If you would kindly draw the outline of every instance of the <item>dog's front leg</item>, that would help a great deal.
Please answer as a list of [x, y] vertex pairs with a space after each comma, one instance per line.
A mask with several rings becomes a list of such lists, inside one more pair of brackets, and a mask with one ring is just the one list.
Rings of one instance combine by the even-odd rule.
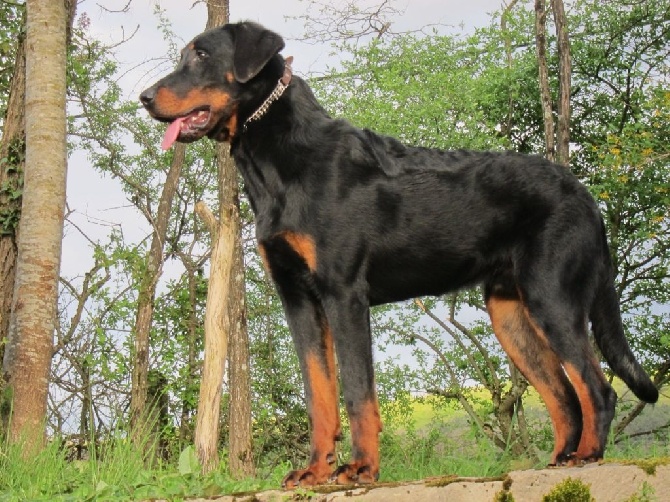
[[299, 360], [304, 383], [311, 434], [310, 462], [308, 467], [291, 471], [284, 478], [282, 486], [290, 489], [299, 486], [310, 486], [328, 482], [334, 470], [336, 461], [335, 444], [341, 434], [338, 401], [337, 370], [335, 360], [332, 332], [326, 317], [315, 282], [316, 250], [313, 240], [309, 236], [290, 232], [283, 232], [260, 242], [260, 251], [266, 266], [273, 278], [282, 302]]
[[349, 418], [352, 440], [352, 456], [350, 462], [339, 466], [332, 477], [339, 484], [362, 483], [373, 483], [379, 478], [379, 434], [382, 428], [375, 385], [369, 311], [369, 307], [364, 295], [352, 291], [343, 297], [337, 298], [331, 297], [325, 300], [326, 313], [332, 329], [339, 363], [345, 403]]
[[338, 406], [337, 370], [335, 362], [333, 342], [330, 329], [317, 300], [306, 292], [302, 293], [295, 291], [290, 295], [282, 294], [288, 321], [294, 340], [299, 359], [304, 382], [307, 408], [311, 431], [310, 463], [307, 468], [290, 471], [282, 482], [282, 486], [289, 489], [299, 486], [311, 486], [328, 482], [334, 469], [336, 460], [335, 445], [341, 434]]

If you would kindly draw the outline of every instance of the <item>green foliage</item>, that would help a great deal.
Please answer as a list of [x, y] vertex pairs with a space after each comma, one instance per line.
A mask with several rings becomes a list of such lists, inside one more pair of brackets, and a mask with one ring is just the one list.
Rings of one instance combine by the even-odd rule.
[[381, 481], [399, 481], [446, 475], [450, 473], [466, 476], [498, 476], [508, 471], [510, 458], [503, 455], [485, 443], [479, 445], [468, 439], [461, 442], [456, 436], [449, 436], [444, 428], [436, 427], [418, 431], [405, 431], [387, 426], [381, 436]]
[[[55, 389], [61, 389], [66, 400], [51, 408], [48, 418], [50, 433], [55, 436], [77, 434], [80, 441], [89, 440], [97, 441], [101, 437], [107, 437], [116, 426], [124, 422], [123, 410], [127, 405], [126, 396], [114, 390], [126, 387], [130, 371], [129, 352], [126, 331], [136, 309], [134, 289], [136, 285], [132, 270], [142, 255], [142, 250], [124, 243], [120, 232], [112, 231], [107, 242], [92, 243], [93, 265], [83, 277], [68, 279], [62, 277], [59, 298], [59, 328], [56, 334], [56, 346], [52, 364], [53, 384]], [[52, 424], [59, 424], [58, 429]]]
[[[476, 103], [468, 96], [495, 93], [494, 89], [477, 88], [488, 82], [481, 74], [480, 60], [474, 57], [467, 42], [448, 37], [433, 37], [429, 39], [408, 36], [388, 42], [378, 41], [354, 53], [352, 61], [344, 63], [344, 73], [314, 83], [317, 96], [326, 106], [360, 126], [371, 128], [382, 133], [394, 136], [407, 143], [430, 147], [454, 147], [489, 148], [506, 146], [505, 138], [500, 138], [495, 130], [496, 124], [489, 121], [484, 109], [488, 103]], [[498, 79], [508, 79], [509, 75], [497, 74]]]
[[[0, 2], [0, 117], [5, 117], [15, 59], [18, 42], [24, 35], [24, 30], [23, 26], [25, 9], [23, 4], [18, 2]], [[0, 132], [2, 129], [2, 124], [0, 124]]]
[[624, 502], [655, 502], [658, 500], [655, 495], [655, 491], [653, 487], [649, 483], [645, 481], [639, 491], [639, 493], [634, 494]]
[[496, 493], [495, 498], [494, 496], [493, 502], [514, 502], [515, 500], [513, 496], [509, 491], [505, 490], [501, 490], [500, 492]]
[[201, 467], [194, 448], [193, 446], [189, 445], [183, 450], [179, 456], [178, 465], [178, 470], [181, 475], [193, 475], [199, 473], [201, 469]]
[[595, 499], [591, 496], [589, 486], [585, 484], [580, 480], [568, 477], [563, 482], [559, 483], [547, 494], [542, 497], [542, 502], [595, 502]]
[[[169, 401], [169, 407], [173, 416], [181, 415], [180, 419], [189, 422], [179, 424], [183, 431], [189, 430], [189, 434], [181, 440], [189, 440], [193, 427], [199, 389], [199, 379], [190, 357], [202, 353], [204, 332], [203, 321], [207, 290], [207, 282], [202, 269], [198, 269], [192, 277], [185, 274], [177, 280], [171, 281], [165, 286], [165, 292], [159, 295], [155, 303], [155, 312], [151, 337], [151, 345], [154, 349], [155, 355], [152, 367], [166, 377], [166, 391]], [[171, 420], [171, 427], [163, 432], [167, 435], [176, 424], [176, 420]], [[175, 448], [182, 448], [182, 444], [176, 444]]]
[[0, 159], [0, 170], [4, 171], [3, 182], [0, 188], [0, 235], [14, 235], [19, 222], [21, 210], [21, 203], [23, 191], [25, 152], [25, 141], [21, 138], [12, 142], [7, 149], [7, 155]]
[[608, 229], [626, 327], [633, 348], [650, 370], [670, 356], [669, 336], [670, 316], [663, 306], [668, 304], [670, 291], [670, 195], [667, 182], [670, 177], [668, 119], [670, 115], [670, 88], [667, 81], [668, 65], [667, 55], [670, 44], [670, 1], [640, 3], [579, 1], [573, 25], [574, 96], [573, 101], [573, 141], [580, 145], [573, 154], [573, 168], [600, 201]]

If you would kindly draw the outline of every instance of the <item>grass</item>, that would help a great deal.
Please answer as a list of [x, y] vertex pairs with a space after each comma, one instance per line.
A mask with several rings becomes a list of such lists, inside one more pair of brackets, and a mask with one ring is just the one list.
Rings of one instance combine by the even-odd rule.
[[[477, 477], [498, 476], [512, 470], [544, 467], [548, 462], [553, 442], [548, 414], [539, 396], [532, 388], [523, 400], [527, 417], [536, 433], [540, 432], [540, 437], [535, 437], [534, 444], [543, 446], [547, 451], [539, 452], [540, 462], [536, 464], [527, 459], [514, 458], [495, 447], [475, 433], [465, 411], [455, 406], [445, 406], [438, 398], [428, 397], [416, 400], [413, 404], [411, 417], [407, 421], [411, 426], [394, 430], [386, 428], [382, 437], [381, 481], [396, 481], [452, 474]], [[632, 461], [638, 463], [643, 459], [667, 459], [670, 455], [670, 446], [666, 437], [645, 436], [632, 439], [625, 438], [617, 443], [611, 442], [606, 451], [608, 461], [623, 463]], [[667, 422], [670, 417], [670, 398], [663, 395], [656, 406], [647, 408], [635, 422], [633, 431], [654, 429]], [[632, 399], [630, 393], [621, 382], [615, 381], [614, 386], [622, 401]], [[474, 398], [484, 403], [491, 397], [483, 390], [473, 390]]]
[[396, 481], [448, 475], [452, 474], [463, 477], [498, 477], [512, 470], [545, 467], [548, 461], [549, 453], [542, 455], [539, 464], [527, 458], [518, 458], [496, 447], [471, 425], [466, 413], [461, 410], [430, 410], [430, 403], [423, 402], [415, 409], [419, 415], [415, 420], [416, 428], [394, 430], [386, 426], [381, 438], [382, 461], [381, 466], [381, 481]]
[[51, 443], [36, 458], [24, 459], [19, 446], [5, 447], [0, 451], [0, 501], [84, 501], [165, 499], [170, 500], [182, 500], [186, 497], [206, 497], [221, 494], [254, 491], [278, 487], [287, 467], [281, 465], [265, 479], [233, 480], [221, 470], [205, 476], [201, 475], [192, 449], [185, 450], [180, 457], [179, 465], [164, 465], [152, 470], [145, 469], [142, 457], [126, 440], [119, 440], [101, 454], [99, 459], [87, 461], [68, 461], [58, 443]]

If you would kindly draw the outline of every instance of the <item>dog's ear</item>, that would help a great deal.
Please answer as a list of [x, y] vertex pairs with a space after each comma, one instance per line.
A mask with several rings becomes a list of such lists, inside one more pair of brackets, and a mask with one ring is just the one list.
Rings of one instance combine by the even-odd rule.
[[237, 81], [243, 83], [247, 82], [259, 73], [272, 57], [284, 48], [284, 42], [281, 36], [255, 23], [249, 22], [244, 22], [236, 25], [235, 30], [234, 75]]

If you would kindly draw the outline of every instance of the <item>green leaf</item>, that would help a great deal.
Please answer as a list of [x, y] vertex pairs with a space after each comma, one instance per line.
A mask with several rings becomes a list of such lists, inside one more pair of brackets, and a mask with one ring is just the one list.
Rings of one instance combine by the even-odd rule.
[[185, 476], [190, 475], [199, 474], [201, 470], [200, 464], [193, 446], [189, 444], [180, 454], [178, 464], [178, 469], [180, 473]]

